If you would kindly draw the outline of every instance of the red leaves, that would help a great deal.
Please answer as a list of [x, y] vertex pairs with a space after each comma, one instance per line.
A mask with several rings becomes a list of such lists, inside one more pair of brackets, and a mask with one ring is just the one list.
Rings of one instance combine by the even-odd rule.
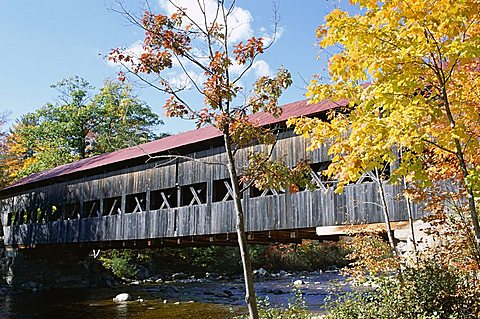
[[212, 123], [212, 119], [216, 118], [217, 114], [209, 108], [206, 107], [197, 112], [196, 121], [197, 128], [198, 128], [206, 124], [210, 124]]
[[235, 50], [233, 52], [235, 56], [236, 61], [240, 64], [245, 64], [249, 60], [253, 60], [256, 55], [264, 52], [263, 45], [263, 39], [259, 38], [251, 37], [245, 45], [241, 42], [235, 46]]
[[151, 51], [167, 51], [181, 56], [191, 49], [190, 44], [190, 38], [188, 35], [188, 30], [176, 29], [181, 25], [184, 14], [181, 12], [174, 13], [170, 18], [164, 15], [160, 14], [155, 15], [146, 11], [142, 20], [142, 25], [145, 30], [145, 34], [144, 47], [149, 49]]
[[126, 77], [125, 72], [121, 71], [119, 71], [118, 74], [118, 79], [120, 82], [124, 82], [126, 81]]
[[117, 48], [112, 50], [107, 58], [115, 63], [124, 64], [132, 73], [159, 73], [165, 69], [172, 67], [172, 55], [184, 56], [190, 49], [190, 38], [187, 30], [177, 29], [182, 23], [183, 13], [179, 12], [175, 13], [170, 17], [160, 14], [156, 14], [146, 11], [141, 22], [145, 32], [145, 38], [142, 47], [142, 53], [136, 56], [134, 52], [130, 49], [123, 49]]
[[184, 105], [180, 103], [172, 96], [166, 102], [164, 106], [164, 108], [166, 111], [165, 115], [168, 117], [182, 117], [188, 114], [188, 110], [185, 105]]
[[230, 60], [227, 56], [225, 52], [216, 51], [213, 56], [210, 62], [208, 71], [205, 71], [205, 75], [208, 76], [204, 86], [203, 93], [205, 97], [205, 103], [216, 109], [220, 108], [220, 100], [231, 101], [236, 95], [236, 88], [230, 83], [228, 83], [226, 75], [228, 68], [231, 64]]

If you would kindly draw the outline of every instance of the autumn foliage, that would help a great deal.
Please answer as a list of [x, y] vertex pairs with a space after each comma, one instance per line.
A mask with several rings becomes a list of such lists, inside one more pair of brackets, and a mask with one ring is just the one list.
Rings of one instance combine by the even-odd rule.
[[[337, 191], [366, 173], [380, 169], [387, 164], [391, 167], [389, 182], [407, 186], [405, 198], [415, 201], [431, 214], [427, 217], [429, 241], [418, 243], [422, 250], [418, 252], [414, 264], [402, 256], [392, 259], [385, 248], [386, 258], [377, 258], [383, 254], [371, 236], [356, 238], [351, 244], [357, 251], [354, 270], [364, 274], [378, 274], [382, 267], [387, 272], [376, 277], [375, 291], [370, 294], [360, 294], [344, 299], [331, 309], [333, 318], [475, 318], [479, 315], [478, 282], [477, 277], [480, 253], [479, 197], [480, 101], [479, 61], [480, 51], [480, 1], [416, 0], [411, 1], [391, 0], [373, 1], [365, 0], [353, 0], [352, 4], [361, 9], [355, 15], [338, 8], [326, 16], [326, 22], [317, 29], [318, 45], [331, 54], [328, 67], [331, 82], [323, 82], [319, 76], [311, 81], [307, 95], [313, 102], [328, 98], [348, 107], [331, 111], [327, 120], [306, 118], [290, 119], [289, 124], [295, 126], [295, 131], [309, 139], [311, 149], [327, 142], [332, 143], [329, 151], [333, 158], [327, 173], [340, 181]], [[385, 263], [391, 259], [398, 265], [392, 268]]]
[[[292, 84], [290, 73], [281, 67], [274, 76], [260, 76], [249, 91], [243, 84], [257, 57], [265, 52], [273, 42], [267, 44], [262, 37], [251, 37], [237, 43], [230, 43], [232, 29], [230, 16], [235, 9], [235, 1], [223, 1], [213, 2], [212, 7], [207, 8], [207, 3], [198, 1], [199, 19], [182, 7], [181, 2], [169, 1], [169, 5], [176, 8], [176, 12], [168, 16], [162, 13], [145, 12], [139, 21], [125, 11], [126, 16], [145, 31], [141, 54], [137, 56], [127, 49], [118, 48], [111, 51], [109, 59], [115, 63], [121, 64], [124, 68], [120, 76], [125, 79], [125, 72], [150, 85], [168, 96], [164, 106], [166, 115], [195, 121], [197, 127], [212, 125], [222, 132], [227, 160], [224, 164], [228, 169], [234, 195], [234, 203], [237, 220], [237, 231], [243, 266], [246, 286], [246, 300], [251, 318], [258, 318], [258, 314], [253, 287], [252, 270], [246, 241], [242, 203], [240, 202], [241, 192], [254, 185], [260, 188], [289, 189], [295, 192], [305, 185], [304, 177], [309, 176], [310, 167], [302, 163], [293, 169], [280, 160], [272, 161], [269, 152], [252, 152], [249, 156], [249, 167], [239, 170], [235, 164], [235, 154], [238, 149], [257, 143], [266, 143], [272, 151], [274, 144], [274, 131], [260, 127], [249, 119], [250, 114], [262, 111], [278, 117], [282, 110], [278, 106], [278, 101], [283, 91]], [[179, 72], [187, 80], [182, 84], [169, 77], [168, 71]], [[198, 99], [193, 101], [187, 93], [191, 90], [203, 99], [203, 105], [199, 105]]]

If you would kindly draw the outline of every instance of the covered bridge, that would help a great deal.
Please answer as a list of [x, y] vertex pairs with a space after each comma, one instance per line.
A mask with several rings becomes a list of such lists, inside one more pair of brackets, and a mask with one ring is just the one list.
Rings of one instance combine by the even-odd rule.
[[[227, 168], [206, 163], [226, 161], [221, 133], [215, 127], [203, 127], [151, 142], [67, 164], [29, 176], [0, 191], [1, 211], [5, 245], [16, 248], [59, 245], [77, 245], [94, 248], [107, 247], [141, 247], [167, 245], [236, 244], [235, 217]], [[295, 242], [305, 238], [312, 239], [339, 235], [342, 225], [380, 223], [384, 221], [376, 184], [366, 178], [357, 183], [346, 186], [343, 194], [334, 194], [334, 181], [326, 180], [321, 173], [330, 163], [327, 145], [314, 151], [306, 151], [306, 140], [285, 127], [285, 120], [293, 116], [325, 116], [325, 112], [339, 105], [330, 101], [309, 105], [305, 100], [284, 105], [281, 117], [275, 118], [263, 112], [249, 117], [257, 125], [268, 126], [276, 125], [282, 130], [273, 151], [273, 158], [282, 158], [292, 167], [300, 160], [309, 159], [313, 169], [312, 178], [319, 187], [314, 191], [304, 190], [297, 192], [251, 189], [242, 195], [249, 242]], [[407, 220], [407, 213], [400, 186], [385, 185], [392, 220], [400, 222]], [[255, 145], [236, 152], [237, 167], [246, 165], [249, 151], [267, 149], [266, 145]], [[196, 160], [187, 160], [173, 155], [189, 156]], [[172, 155], [172, 158], [154, 158], [158, 155]], [[414, 212], [418, 218], [420, 211], [414, 206]]]

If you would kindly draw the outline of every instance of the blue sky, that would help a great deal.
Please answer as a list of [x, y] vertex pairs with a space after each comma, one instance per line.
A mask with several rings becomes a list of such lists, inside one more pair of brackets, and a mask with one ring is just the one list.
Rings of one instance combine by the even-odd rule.
[[[117, 70], [103, 58], [113, 47], [130, 47], [143, 38], [143, 34], [141, 30], [131, 25], [120, 15], [109, 9], [116, 6], [114, 1], [88, 0], [39, 0], [37, 1], [0, 1], [0, 46], [0, 111], [11, 111], [13, 119], [55, 100], [57, 92], [49, 86], [69, 76], [77, 75], [84, 78], [97, 88], [101, 87], [103, 81], [116, 77]], [[287, 103], [304, 98], [305, 86], [304, 80], [309, 81], [314, 74], [323, 73], [326, 67], [326, 60], [317, 60], [318, 50], [315, 46], [315, 28], [322, 23], [324, 16], [339, 3], [323, 0], [296, 1], [290, 0], [275, 1], [280, 9], [282, 32], [280, 38], [262, 58], [267, 64], [271, 71], [282, 65], [292, 73], [294, 81], [292, 87], [282, 96], [281, 103]], [[270, 29], [273, 2], [268, 1], [238, 0], [236, 5], [253, 16], [250, 26], [256, 35]], [[138, 87], [136, 91], [141, 99], [145, 101], [159, 114], [163, 114], [162, 106], [165, 98], [161, 93]], [[193, 123], [164, 118], [165, 124], [159, 131], [174, 133], [195, 127]], [[134, 0], [125, 2], [129, 7], [139, 10], [145, 2]], [[159, 3], [152, 0], [151, 5], [162, 7]]]

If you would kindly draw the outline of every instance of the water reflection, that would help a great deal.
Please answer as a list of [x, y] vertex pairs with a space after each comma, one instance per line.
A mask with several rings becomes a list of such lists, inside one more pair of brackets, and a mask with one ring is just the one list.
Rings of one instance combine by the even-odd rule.
[[116, 312], [116, 318], [122, 319], [127, 318], [128, 312], [128, 304], [126, 303], [120, 303], [115, 306]]

